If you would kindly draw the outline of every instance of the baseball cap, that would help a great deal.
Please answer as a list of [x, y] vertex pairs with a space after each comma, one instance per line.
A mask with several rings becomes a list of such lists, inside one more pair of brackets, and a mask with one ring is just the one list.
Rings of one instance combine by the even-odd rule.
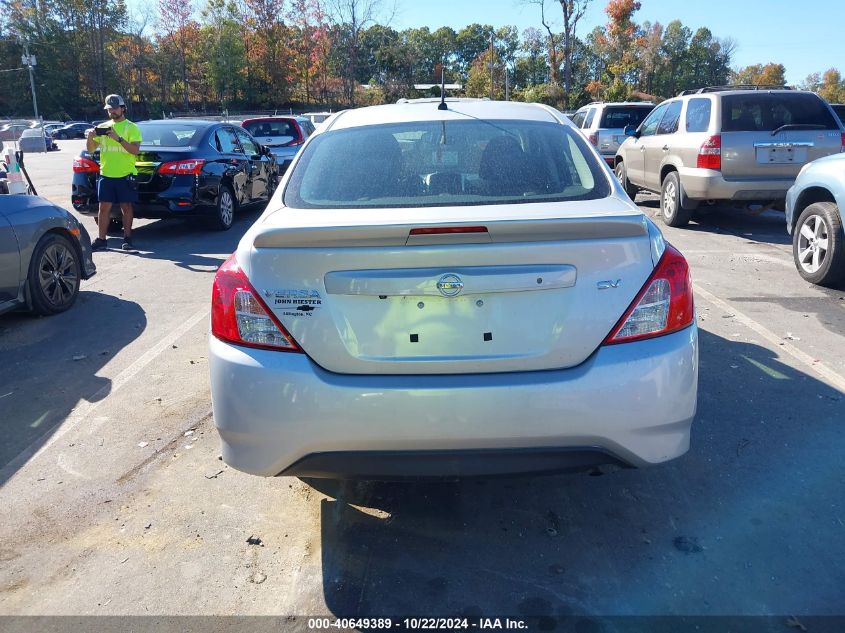
[[105, 101], [104, 110], [106, 110], [110, 108], [114, 108], [122, 106], [126, 107], [123, 98], [119, 95], [115, 94], [111, 94], [106, 97]]

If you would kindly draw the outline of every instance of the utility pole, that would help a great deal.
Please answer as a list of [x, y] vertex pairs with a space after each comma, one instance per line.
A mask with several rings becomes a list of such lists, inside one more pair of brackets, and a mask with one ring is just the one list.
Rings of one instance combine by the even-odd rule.
[[24, 55], [21, 59], [22, 63], [28, 67], [33, 103], [35, 119], [41, 121], [38, 112], [36, 94], [34, 81], [33, 68], [36, 64], [36, 59], [34, 55], [30, 55], [28, 48], [28, 42], [24, 41], [23, 45], [24, 47]]
[[490, 101], [494, 100], [494, 35], [495, 34], [491, 33], [490, 38], [490, 76], [491, 80], [490, 93]]

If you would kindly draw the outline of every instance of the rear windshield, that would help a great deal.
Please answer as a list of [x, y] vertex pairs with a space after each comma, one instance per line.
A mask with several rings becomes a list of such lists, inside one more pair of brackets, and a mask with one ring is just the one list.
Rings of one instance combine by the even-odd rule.
[[654, 106], [610, 106], [605, 109], [599, 125], [600, 128], [623, 128], [629, 125], [638, 127], [653, 108]]
[[605, 172], [593, 157], [581, 136], [566, 126], [554, 123], [518, 121], [485, 121], [476, 119], [467, 121], [416, 122], [351, 128], [316, 135], [303, 151], [284, 193], [284, 204], [296, 208], [356, 208], [499, 204], [594, 199], [609, 196], [610, 188]]
[[141, 131], [143, 145], [149, 145], [167, 147], [181, 147], [196, 146], [202, 135], [202, 130], [194, 126], [188, 124], [168, 123], [139, 123], [138, 126]]
[[298, 134], [295, 126], [292, 122], [284, 120], [278, 120], [276, 121], [255, 121], [242, 124], [244, 128], [255, 137], [285, 136], [297, 138]]
[[722, 132], [757, 131], [772, 131], [784, 125], [820, 125], [825, 129], [838, 129], [837, 123], [821, 98], [811, 93], [752, 93], [754, 94], [728, 95], [722, 97]]

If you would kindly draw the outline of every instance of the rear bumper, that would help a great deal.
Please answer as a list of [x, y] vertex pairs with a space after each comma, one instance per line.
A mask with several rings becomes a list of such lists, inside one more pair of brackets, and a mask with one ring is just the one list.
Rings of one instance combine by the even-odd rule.
[[[138, 200], [133, 206], [133, 217], [150, 219], [213, 214], [216, 209], [215, 202], [216, 188], [198, 188], [191, 182], [184, 185], [172, 186], [161, 192], [149, 192], [139, 189]], [[98, 202], [95, 178], [92, 184], [87, 178], [84, 183], [76, 180], [72, 183], [71, 201], [75, 210], [84, 215], [96, 216], [98, 212]], [[111, 215], [115, 218], [121, 218], [120, 205], [113, 205]]]
[[688, 198], [695, 200], [730, 200], [748, 202], [775, 201], [784, 200], [787, 191], [794, 182], [794, 178], [778, 179], [762, 179], [758, 180], [744, 179], [731, 180], [726, 178], [719, 172], [714, 170], [695, 168], [680, 168], [679, 173], [684, 192]]
[[384, 376], [335, 374], [322, 369], [304, 355], [236, 347], [210, 336], [211, 389], [215, 423], [222, 439], [224, 460], [234, 468], [257, 475], [291, 474], [330, 477], [392, 478], [398, 475], [446, 476], [563, 470], [609, 462], [642, 467], [676, 458], [688, 450], [690, 429], [696, 408], [698, 372], [697, 328], [693, 327], [653, 340], [603, 347], [581, 365], [572, 369], [499, 374]]

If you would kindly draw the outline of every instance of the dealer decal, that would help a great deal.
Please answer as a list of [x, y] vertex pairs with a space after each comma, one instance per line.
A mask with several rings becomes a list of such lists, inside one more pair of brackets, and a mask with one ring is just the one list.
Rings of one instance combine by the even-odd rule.
[[320, 294], [317, 290], [309, 289], [281, 289], [273, 290], [269, 289], [264, 291], [264, 296], [275, 310], [281, 310], [283, 315], [296, 317], [307, 316], [311, 316], [313, 312], [322, 307], [322, 299]]

